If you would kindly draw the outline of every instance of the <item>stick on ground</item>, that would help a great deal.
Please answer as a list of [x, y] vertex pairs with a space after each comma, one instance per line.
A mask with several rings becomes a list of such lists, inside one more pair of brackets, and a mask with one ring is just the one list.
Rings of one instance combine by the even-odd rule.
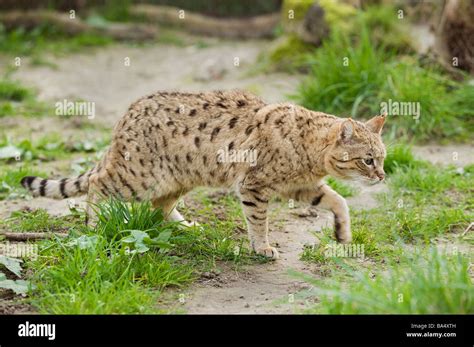
[[54, 236], [61, 237], [65, 237], [69, 234], [65, 233], [42, 232], [26, 232], [22, 233], [14, 232], [1, 232], [0, 236], [4, 236], [7, 240], [16, 241], [28, 241], [33, 240], [50, 239], [54, 237]]

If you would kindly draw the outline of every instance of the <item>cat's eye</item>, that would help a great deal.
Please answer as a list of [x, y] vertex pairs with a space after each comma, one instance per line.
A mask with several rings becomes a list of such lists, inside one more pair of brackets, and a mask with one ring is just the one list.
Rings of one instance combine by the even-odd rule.
[[370, 159], [365, 159], [363, 160], [365, 164], [369, 166], [373, 165], [374, 161], [372, 158], [368, 158]]

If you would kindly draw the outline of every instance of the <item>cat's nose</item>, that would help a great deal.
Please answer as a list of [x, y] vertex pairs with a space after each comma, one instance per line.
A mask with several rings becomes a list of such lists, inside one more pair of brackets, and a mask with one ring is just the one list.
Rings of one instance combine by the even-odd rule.
[[380, 181], [383, 181], [385, 178], [385, 173], [383, 172], [378, 172], [377, 175]]

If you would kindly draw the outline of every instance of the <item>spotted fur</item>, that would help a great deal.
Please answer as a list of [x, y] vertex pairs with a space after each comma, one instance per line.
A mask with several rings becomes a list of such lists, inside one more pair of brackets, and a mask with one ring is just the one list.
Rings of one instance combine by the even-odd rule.
[[[143, 97], [133, 104], [115, 126], [111, 145], [100, 162], [91, 170], [75, 178], [48, 180], [37, 177], [24, 177], [21, 183], [35, 195], [61, 199], [87, 193], [89, 203], [96, 203], [105, 196], [114, 196], [127, 200], [151, 200], [154, 206], [161, 208], [172, 220], [184, 220], [175, 207], [178, 198], [198, 186], [226, 187], [235, 189], [241, 200], [251, 243], [256, 252], [274, 258], [278, 258], [278, 251], [268, 243], [268, 203], [273, 194], [308, 202], [315, 206], [327, 208], [333, 212], [336, 237], [340, 242], [351, 242], [349, 211], [345, 200], [322, 181], [327, 174], [339, 178], [362, 179], [378, 181], [384, 178], [383, 165], [385, 150], [380, 134], [385, 118], [378, 116], [365, 123], [312, 111], [289, 103], [267, 104], [257, 97], [245, 91], [217, 91], [201, 93], [160, 92]], [[256, 160], [222, 160], [221, 152], [256, 153]], [[89, 208], [88, 216], [93, 217]]]

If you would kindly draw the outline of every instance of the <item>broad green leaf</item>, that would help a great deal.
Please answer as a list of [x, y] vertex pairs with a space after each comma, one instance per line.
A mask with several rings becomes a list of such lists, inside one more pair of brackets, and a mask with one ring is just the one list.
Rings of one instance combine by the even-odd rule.
[[7, 159], [14, 158], [21, 155], [22, 154], [22, 150], [19, 148], [15, 146], [11, 145], [6, 145], [8, 146], [0, 147], [0, 159]]
[[158, 235], [158, 237], [154, 239], [154, 240], [162, 242], [166, 242], [170, 239], [172, 232], [171, 230], [166, 230], [162, 232]]
[[21, 277], [21, 265], [20, 265], [22, 261], [19, 259], [8, 257], [1, 255], [0, 256], [0, 264], [4, 265], [7, 269], [13, 273], [18, 277]]
[[0, 280], [0, 288], [8, 289], [12, 290], [17, 294], [25, 294], [28, 290], [28, 288], [29, 282], [24, 280]]
[[140, 230], [131, 230], [130, 233], [134, 238], [137, 242], [142, 242], [144, 239], [149, 237], [148, 233], [145, 232]]
[[149, 249], [149, 247], [148, 247], [142, 243], [137, 243], [139, 244], [136, 244], [135, 252], [140, 253], [144, 253], [148, 251]]

